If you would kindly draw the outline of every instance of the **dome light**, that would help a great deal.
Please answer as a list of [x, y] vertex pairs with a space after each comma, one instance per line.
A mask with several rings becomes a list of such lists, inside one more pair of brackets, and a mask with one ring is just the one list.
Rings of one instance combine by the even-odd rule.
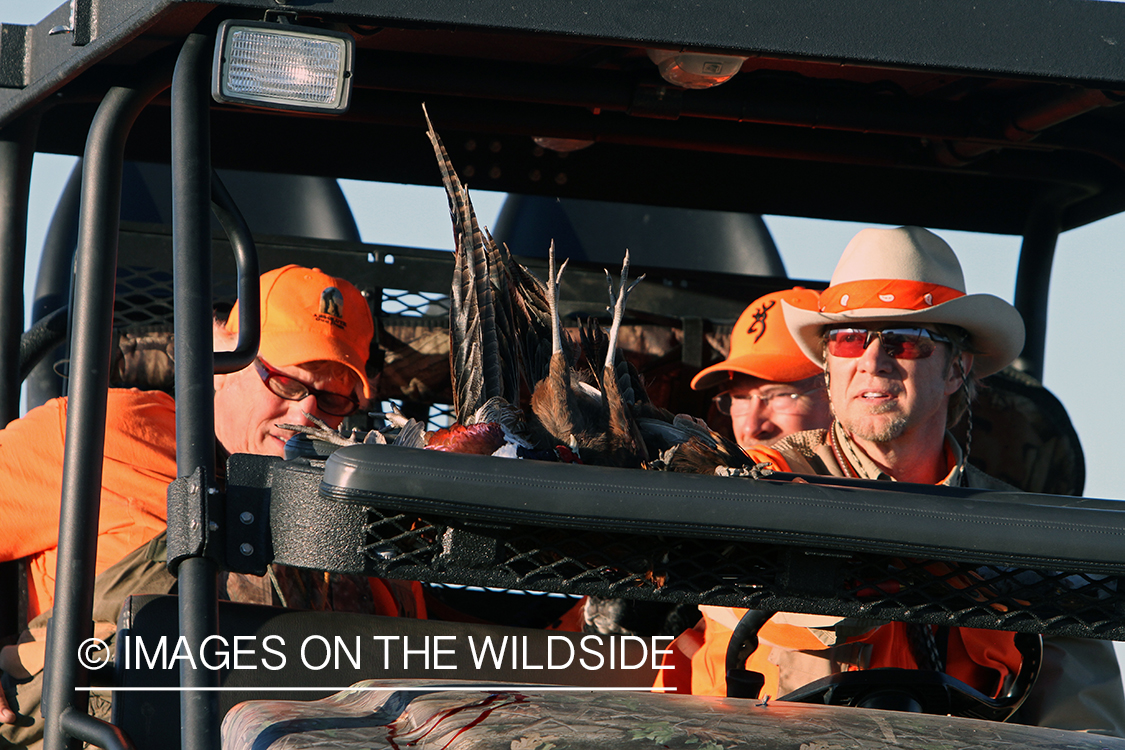
[[648, 56], [657, 66], [662, 77], [668, 82], [676, 86], [689, 89], [705, 89], [724, 83], [738, 73], [742, 65], [748, 58], [740, 56], [724, 55], [676, 50], [647, 49]]

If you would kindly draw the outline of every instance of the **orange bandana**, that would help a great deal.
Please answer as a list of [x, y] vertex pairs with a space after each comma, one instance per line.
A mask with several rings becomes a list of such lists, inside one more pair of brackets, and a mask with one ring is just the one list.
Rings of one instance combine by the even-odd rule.
[[876, 279], [846, 282], [827, 288], [820, 296], [819, 311], [823, 313], [840, 313], [852, 310], [879, 308], [909, 310], [923, 310], [965, 296], [964, 292], [948, 287], [923, 282], [893, 279]]

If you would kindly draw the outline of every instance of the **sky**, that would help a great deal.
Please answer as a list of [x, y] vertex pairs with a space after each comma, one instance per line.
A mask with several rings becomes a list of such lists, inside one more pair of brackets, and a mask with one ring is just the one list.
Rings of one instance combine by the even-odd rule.
[[[1119, 482], [1115, 443], [1125, 411], [1125, 399], [1111, 384], [1125, 369], [1125, 345], [1105, 341], [1102, 332], [1117, 328], [1112, 316], [1125, 278], [1125, 255], [1120, 251], [1125, 233], [1124, 214], [1063, 234], [1058, 244], [1047, 305], [1049, 310], [1044, 382], [1066, 406], [1083, 444], [1087, 466], [1086, 496], [1125, 499], [1125, 482]], [[449, 250], [451, 241], [445, 197], [442, 189], [342, 181], [365, 242]], [[782, 217], [766, 217], [791, 278], [828, 279], [847, 241], [864, 225]], [[1020, 241], [1018, 237], [939, 231], [956, 251], [963, 265], [969, 293], [987, 292], [1012, 301]], [[38, 254], [55, 203], [74, 161], [72, 157], [37, 153], [33, 171], [28, 238], [29, 258]], [[15, 23], [35, 23], [60, 3], [56, 0], [0, 0], [0, 21]], [[472, 196], [482, 224], [492, 225], [504, 195], [477, 191]], [[36, 264], [29, 260], [26, 299], [30, 302]]]

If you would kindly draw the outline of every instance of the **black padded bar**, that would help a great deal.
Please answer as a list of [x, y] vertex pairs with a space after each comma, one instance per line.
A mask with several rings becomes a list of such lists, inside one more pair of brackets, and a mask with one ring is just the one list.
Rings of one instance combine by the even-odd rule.
[[[575, 492], [570, 513], [535, 512], [540, 498], [524, 493], [516, 503], [458, 504], [398, 496], [365, 497], [363, 502], [340, 501], [324, 491], [324, 461], [235, 455], [228, 464], [228, 526], [239, 531], [228, 540], [227, 566], [239, 572], [260, 572], [268, 562], [368, 576], [684, 604], [702, 604], [1125, 640], [1125, 578], [1092, 571], [1088, 562], [1031, 567], [1027, 558], [1000, 557], [986, 550], [940, 555], [930, 549], [900, 544], [893, 552], [848, 538], [829, 544], [813, 535], [749, 527], [701, 525], [698, 508], [731, 506], [695, 497], [682, 505], [685, 522], [671, 523], [636, 517], [638, 505], [605, 503], [591, 511], [601, 498]], [[915, 497], [981, 504], [986, 496], [996, 505], [1055, 506], [1059, 497], [947, 490], [919, 487]], [[892, 495], [911, 497], [909, 486], [887, 489], [888, 485], [827, 480], [852, 497]], [[740, 504], [766, 507], [788, 488], [777, 483], [715, 478], [737, 488], [757, 487], [762, 496]], [[1119, 504], [1112, 501], [1071, 499], [1069, 507], [1112, 512]], [[507, 471], [507, 463], [476, 458], [476, 465]], [[667, 501], [648, 505], [658, 513], [669, 513]], [[587, 477], [590, 467], [561, 467]]]
[[340, 449], [328, 459], [321, 491], [326, 497], [405, 510], [442, 513], [505, 522], [608, 529], [628, 527], [631, 532], [771, 541], [840, 549], [1039, 566], [1079, 565], [1084, 572], [1125, 573], [1125, 505], [1079, 498], [896, 485], [894, 489], [850, 488], [524, 461], [516, 461], [378, 446], [356, 446]]

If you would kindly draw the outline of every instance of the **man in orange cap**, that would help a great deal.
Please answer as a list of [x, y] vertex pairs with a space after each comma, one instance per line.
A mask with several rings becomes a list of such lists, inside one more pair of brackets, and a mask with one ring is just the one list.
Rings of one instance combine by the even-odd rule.
[[[348, 282], [314, 270], [290, 266], [263, 274], [261, 281], [262, 330], [260, 356], [253, 366], [232, 374], [216, 376], [215, 414], [217, 442], [227, 454], [239, 452], [282, 456], [287, 433], [275, 427], [276, 421], [310, 425], [306, 411], [335, 426], [359, 407], [359, 398], [371, 394], [364, 369], [373, 332], [372, 316], [361, 293]], [[165, 529], [167, 508], [166, 487], [176, 477], [174, 399], [165, 392], [112, 388], [108, 399], [103, 482], [96, 567], [99, 573]], [[52, 605], [67, 398], [59, 398], [38, 407], [0, 431], [0, 473], [7, 483], [0, 504], [0, 561], [29, 558], [29, 619]], [[342, 314], [321, 313], [322, 292], [328, 288], [343, 296]], [[234, 334], [219, 330], [217, 339], [229, 338], [233, 349]], [[237, 309], [228, 328], [237, 331]]]
[[715, 387], [724, 388], [714, 399], [718, 411], [730, 416], [735, 439], [743, 449], [769, 444], [792, 433], [827, 427], [831, 419], [822, 369], [808, 360], [789, 333], [782, 312], [782, 302], [815, 310], [819, 297], [818, 292], [797, 287], [768, 294], [750, 304], [735, 323], [732, 333], [729, 358], [700, 371], [692, 380], [691, 387], [697, 390]]
[[[257, 361], [241, 371], [215, 377], [215, 433], [220, 452], [282, 456], [289, 433], [275, 426], [278, 422], [309, 425], [308, 412], [335, 428], [373, 394], [365, 371], [374, 329], [371, 312], [364, 297], [351, 283], [314, 269], [290, 265], [261, 276], [261, 344]], [[97, 573], [109, 572], [130, 586], [118, 586], [117, 598], [127, 593], [166, 593], [172, 582], [161, 558], [167, 511], [167, 485], [176, 477], [175, 402], [167, 392], [112, 388], [108, 396], [103, 474], [96, 563]], [[53, 601], [67, 398], [58, 398], [38, 407], [0, 431], [0, 474], [6, 482], [0, 498], [0, 561], [27, 558], [29, 619], [49, 609]], [[420, 591], [372, 579], [371, 592], [360, 592], [375, 613], [394, 615], [406, 610], [421, 615]], [[36, 673], [42, 662], [42, 633], [33, 643], [0, 651], [0, 667], [20, 679]], [[216, 347], [233, 349], [237, 331], [237, 305], [226, 325], [216, 324]], [[6, 740], [26, 742], [36, 727], [5, 728], [2, 734]], [[18, 721], [0, 691], [0, 725]], [[31, 710], [20, 687], [23, 711]], [[101, 601], [97, 585], [94, 601]], [[10, 731], [24, 732], [14, 739]]]
[[[282, 456], [284, 444], [292, 434], [277, 424], [311, 425], [304, 413], [311, 413], [334, 427], [373, 395], [365, 370], [374, 327], [367, 301], [351, 283], [315, 270], [292, 265], [265, 273], [261, 279], [261, 307], [262, 337], [257, 360], [249, 367], [235, 373], [215, 376], [215, 431], [219, 444], [229, 453], [250, 453]], [[225, 327], [216, 327], [216, 342], [220, 348], [233, 349], [238, 334], [238, 304], [234, 305]]]
[[[992, 489], [1014, 489], [969, 465], [948, 429], [969, 409], [976, 380], [1006, 367], [1021, 351], [1024, 339], [1023, 320], [1010, 304], [992, 295], [967, 295], [961, 267], [951, 248], [937, 236], [916, 226], [893, 229], [864, 229], [849, 243], [816, 310], [782, 303], [787, 327], [809, 360], [824, 369], [834, 420], [829, 428], [793, 434], [770, 447], [751, 448], [749, 455], [782, 471]], [[763, 694], [777, 695], [840, 669], [883, 667], [939, 669], [992, 696], [1021, 668], [1021, 656], [1010, 633], [949, 627], [943, 649], [936, 649], [934, 628], [900, 623], [875, 624], [815, 616], [780, 613], [759, 630], [760, 647], [751, 655], [747, 668], [765, 675]], [[1107, 642], [1064, 637], [1046, 638], [1041, 676], [1021, 710], [1020, 721], [1058, 728], [1088, 730], [1121, 736], [1125, 726], [1125, 698], [1115, 654]], [[724, 659], [732, 630], [746, 610], [702, 606], [705, 616], [700, 627], [681, 636], [670, 660], [676, 668], [663, 682], [700, 694], [726, 694]]]

